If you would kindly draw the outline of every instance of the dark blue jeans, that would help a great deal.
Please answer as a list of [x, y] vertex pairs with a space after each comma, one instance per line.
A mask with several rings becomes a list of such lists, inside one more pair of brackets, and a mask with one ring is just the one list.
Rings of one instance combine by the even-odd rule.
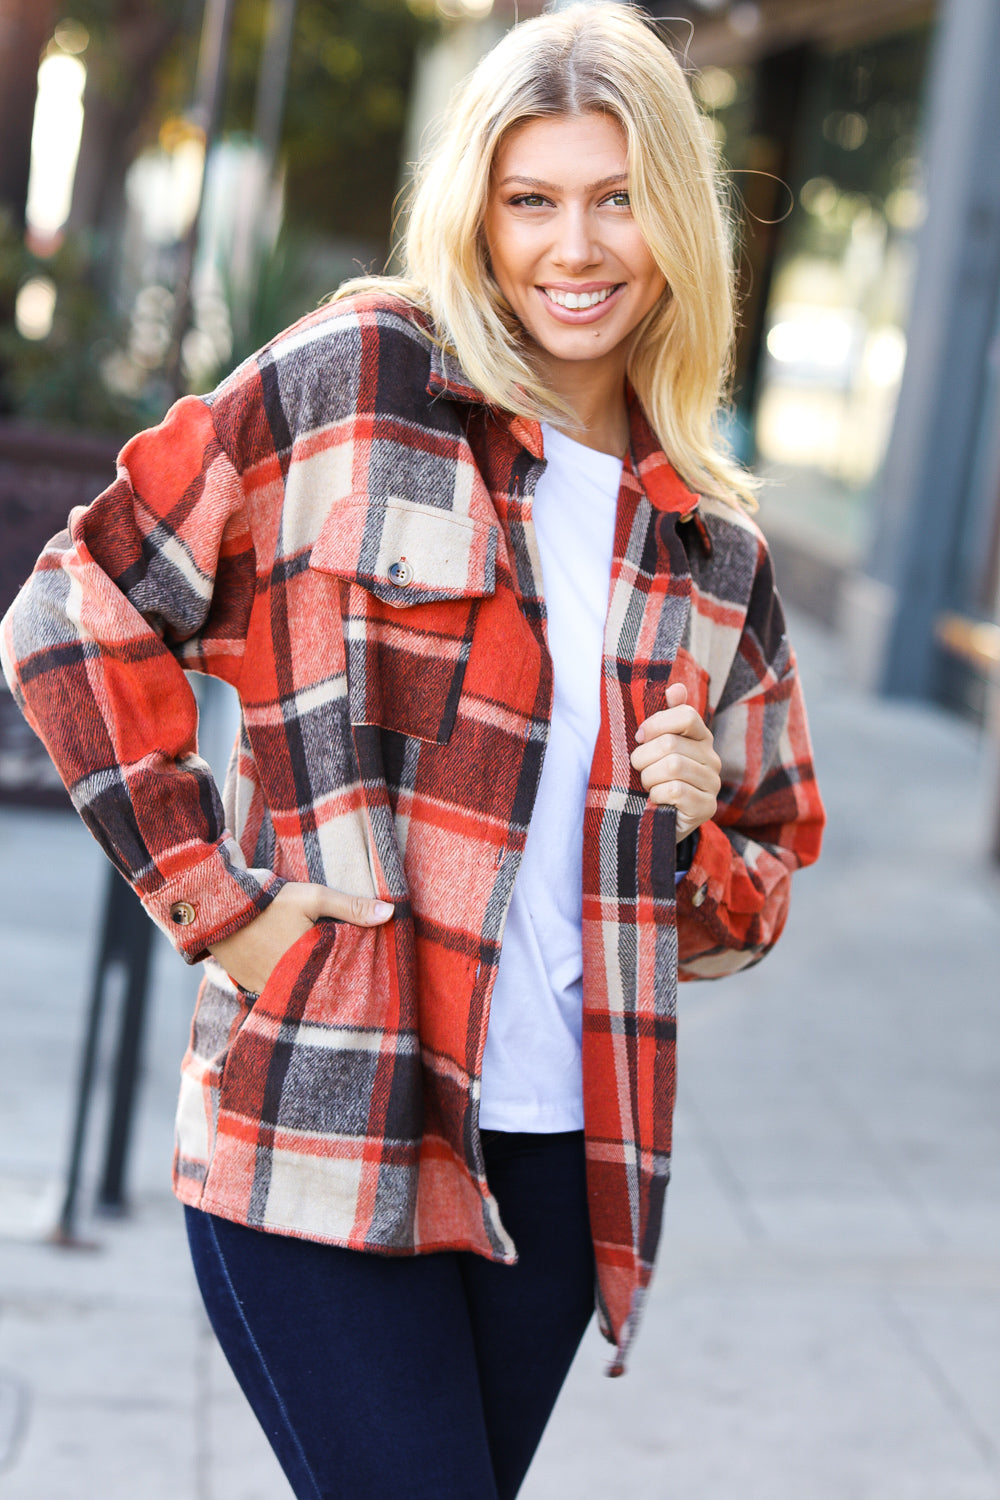
[[245, 1228], [195, 1209], [186, 1209], [189, 1242], [202, 1297], [221, 1345], [299, 1500], [514, 1500], [592, 1312], [594, 1268], [586, 1199], [582, 1132], [542, 1135], [484, 1132], [487, 1176], [520, 1256], [516, 1266], [497, 1265], [467, 1252], [444, 1252], [401, 1258], [366, 1254]]

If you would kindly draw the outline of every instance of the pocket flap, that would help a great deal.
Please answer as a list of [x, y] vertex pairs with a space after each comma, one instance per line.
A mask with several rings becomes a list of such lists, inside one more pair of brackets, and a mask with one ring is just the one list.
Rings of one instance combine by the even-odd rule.
[[335, 503], [311, 552], [311, 567], [359, 583], [382, 601], [400, 607], [451, 599], [482, 597], [494, 593], [498, 527], [451, 514], [431, 506], [394, 497], [376, 500], [366, 495], [350, 495]]

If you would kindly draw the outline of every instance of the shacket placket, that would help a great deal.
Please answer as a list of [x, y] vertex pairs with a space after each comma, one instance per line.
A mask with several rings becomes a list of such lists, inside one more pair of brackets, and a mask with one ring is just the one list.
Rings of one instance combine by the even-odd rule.
[[[612, 859], [617, 877], [622, 852], [619, 846], [623, 820], [655, 827], [653, 854], [645, 899], [656, 953], [664, 947], [658, 929], [665, 928], [674, 971], [668, 984], [654, 987], [666, 998], [664, 1013], [652, 1022], [653, 1049], [643, 1045], [642, 995], [623, 995], [619, 1022], [604, 1027], [608, 989], [585, 981], [584, 1010], [599, 1015], [598, 1029], [609, 1038], [619, 1025], [607, 1094], [619, 1116], [623, 1154], [615, 1164], [621, 1184], [612, 1213], [620, 1243], [623, 1204], [627, 1205], [630, 1247], [624, 1297], [597, 1286], [597, 1304], [604, 1331], [619, 1330], [618, 1347], [609, 1372], [620, 1373], [637, 1325], [657, 1243], [669, 1166], [675, 1041], [676, 945], [673, 864], [675, 841], [673, 809], [652, 807], [628, 758], [637, 724], [659, 706], [686, 625], [690, 594], [690, 577], [673, 510], [676, 494], [662, 496], [656, 506], [645, 493], [638, 473], [640, 458], [633, 448], [626, 463], [618, 498], [613, 557], [605, 622], [601, 717], [594, 767], [608, 753], [613, 782], [629, 788], [623, 810], [606, 809], [602, 822], [611, 829], [616, 845]], [[520, 459], [539, 459], [505, 491], [489, 484], [513, 564], [512, 573], [519, 603], [536, 639], [549, 680], [546, 722], [551, 715], [551, 658], [548, 649], [543, 581], [532, 515], [533, 490], [545, 465], [540, 427], [518, 420], [511, 424], [525, 443]], [[592, 1208], [598, 1224], [602, 1213], [605, 1144], [592, 1089], [584, 1109]], [[670, 581], [657, 593], [659, 617], [650, 636], [648, 614], [651, 603], [633, 588], [637, 562], [649, 565], [649, 547]], [[637, 642], [645, 626], [647, 642], [672, 649], [632, 675], [630, 662], [621, 670], [622, 640]], [[476, 1059], [477, 1090], [489, 1017], [489, 1002], [497, 968], [491, 967], [483, 1000], [483, 1019]], [[650, 1120], [648, 1107], [664, 1071], [669, 1084], [664, 1118]], [[627, 590], [625, 619], [615, 619], [616, 589]], [[603, 870], [608, 850], [585, 851], [585, 859]], [[523, 836], [514, 854], [513, 877], [520, 860]], [[631, 922], [638, 927], [639, 890]], [[515, 881], [509, 878], [504, 918]], [[617, 911], [618, 941], [626, 940]], [[618, 952], [605, 954], [606, 961], [621, 962]], [[480, 1151], [475, 1129], [477, 1166]], [[634, 1023], [632, 1041], [625, 1035]]]
[[[535, 487], [545, 468], [541, 429], [537, 423], [522, 431], [530, 446], [518, 442], [511, 432], [512, 446], [517, 446], [509, 468], [513, 476], [509, 492], [490, 487], [495, 511], [511, 558], [511, 582], [521, 612], [537, 644], [539, 653], [539, 683], [535, 706], [527, 725], [524, 738], [539, 746], [539, 754], [532, 768], [532, 780], [524, 829], [502, 849], [494, 895], [501, 883], [504, 889], [501, 918], [494, 952], [499, 953], [544, 763], [551, 724], [554, 681], [552, 659], [548, 644], [541, 564], [532, 511]], [[475, 1056], [475, 1091], [471, 1137], [472, 1163], [482, 1190], [487, 1212], [494, 1221], [499, 1238], [514, 1246], [500, 1220], [498, 1206], [488, 1188], [479, 1125], [480, 1091], [492, 996], [498, 972], [497, 961], [485, 965], [478, 963], [476, 973], [478, 994], [473, 997], [472, 1015], [482, 1015]]]

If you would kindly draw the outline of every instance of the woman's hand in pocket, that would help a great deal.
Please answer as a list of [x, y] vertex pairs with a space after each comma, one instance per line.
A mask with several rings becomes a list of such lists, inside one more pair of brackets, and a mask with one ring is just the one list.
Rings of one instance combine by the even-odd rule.
[[241, 930], [209, 946], [212, 953], [233, 980], [242, 988], [252, 993], [260, 993], [283, 954], [321, 918], [329, 918], [362, 926], [381, 925], [393, 915], [393, 906], [372, 898], [348, 895], [317, 884], [288, 882], [261, 914]]

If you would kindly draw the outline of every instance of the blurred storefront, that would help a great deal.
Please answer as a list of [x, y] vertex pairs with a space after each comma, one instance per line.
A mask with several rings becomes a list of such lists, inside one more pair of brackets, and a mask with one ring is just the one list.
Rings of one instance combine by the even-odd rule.
[[[777, 225], [772, 263], [761, 267], [756, 317], [745, 326], [738, 392], [746, 423], [752, 422], [756, 465], [770, 481], [767, 510], [787, 528], [806, 526], [845, 565], [861, 559], [869, 531], [872, 486], [885, 453], [903, 369], [915, 257], [915, 234], [926, 210], [916, 143], [930, 29], [923, 26], [860, 46], [834, 51], [801, 48], [781, 63], [797, 93], [799, 127], [790, 141], [777, 143], [790, 160], [787, 176], [795, 201], [783, 202], [784, 186], [771, 189], [770, 218], [787, 213]], [[765, 88], [776, 65], [749, 74]], [[755, 159], [761, 156], [760, 144], [749, 137]], [[709, 89], [720, 87], [714, 74], [708, 73]]]
[[[734, 209], [741, 221], [743, 321], [736, 373], [735, 443], [768, 481], [761, 517], [780, 552], [785, 587], [832, 625], [837, 622], [844, 580], [864, 565], [874, 530], [878, 480], [887, 450], [905, 364], [919, 235], [927, 210], [921, 129], [937, 7], [912, 0], [860, 4], [855, 0], [774, 0], [754, 5], [701, 2], [687, 6], [693, 28], [686, 54], [697, 70], [695, 87], [732, 174]], [[663, 6], [665, 22], [676, 35], [675, 6]]]
[[845, 634], [856, 676], [889, 692], [931, 697], [985, 716], [999, 655], [996, 624], [1000, 567], [1000, 278], [1000, 99], [994, 82], [1000, 58], [1000, 8], [994, 0], [672, 0], [651, 6], [696, 71], [695, 85], [733, 175], [734, 206], [742, 221], [744, 314], [735, 386], [734, 443], [770, 481], [760, 517], [773, 544], [784, 592]]
[[[685, 62], [731, 175], [734, 217], [740, 224], [741, 323], [730, 434], [733, 446], [769, 480], [760, 516], [777, 557], [782, 592], [846, 636], [855, 675], [876, 688], [942, 699], [980, 715], [986, 713], [990, 638], [974, 628], [996, 619], [1000, 541], [1000, 338], [996, 334], [1000, 272], [1000, 168], [996, 161], [1000, 103], [992, 80], [1000, 63], [1000, 9], [995, 0], [647, 0], [646, 6]], [[439, 0], [451, 21], [417, 70], [410, 118], [409, 157], [430, 115], [514, 16], [508, 0]]]

